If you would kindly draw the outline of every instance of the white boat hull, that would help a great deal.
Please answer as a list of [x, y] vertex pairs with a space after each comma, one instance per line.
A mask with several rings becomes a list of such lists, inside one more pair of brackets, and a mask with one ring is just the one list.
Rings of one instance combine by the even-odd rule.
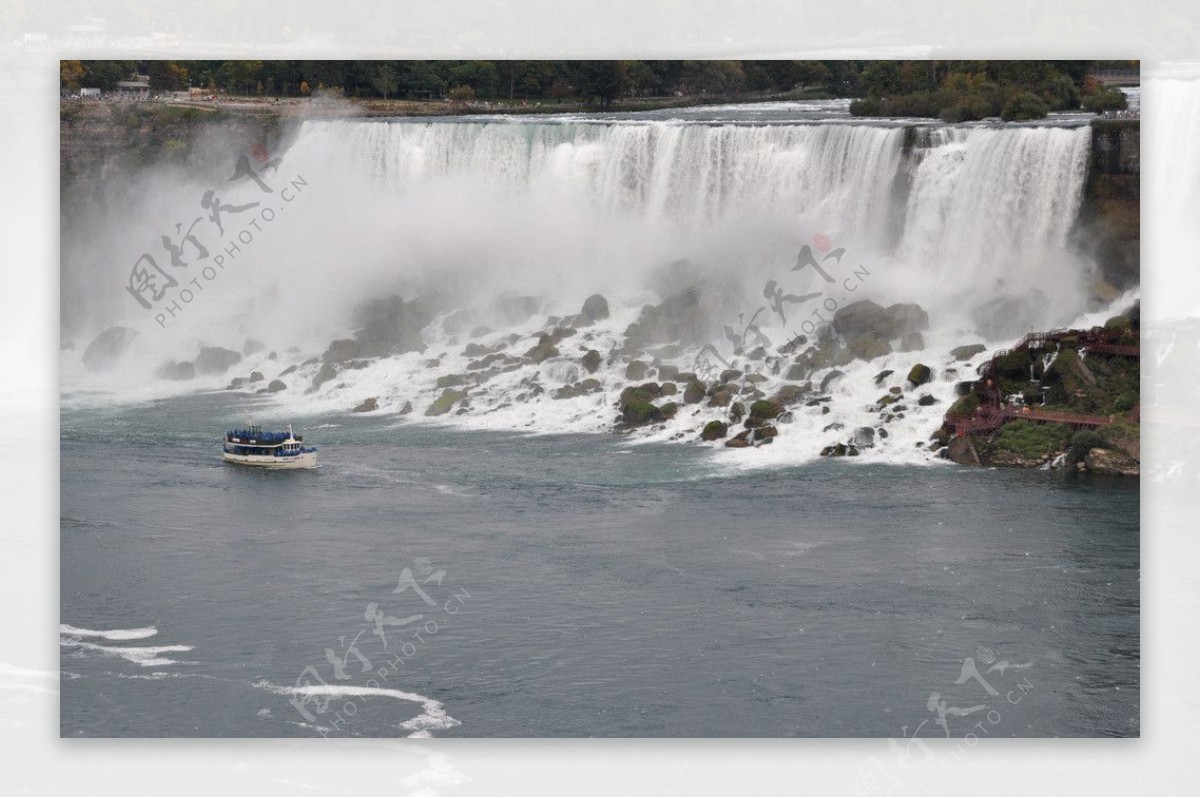
[[317, 452], [304, 452], [294, 455], [283, 456], [267, 455], [246, 455], [223, 452], [223, 459], [227, 462], [243, 465], [274, 469], [309, 469], [317, 467]]

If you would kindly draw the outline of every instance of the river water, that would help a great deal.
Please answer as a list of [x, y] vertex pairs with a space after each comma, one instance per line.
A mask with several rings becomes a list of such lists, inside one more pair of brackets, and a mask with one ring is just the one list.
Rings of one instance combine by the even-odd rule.
[[221, 463], [219, 433], [267, 410], [263, 399], [217, 391], [158, 401], [110, 404], [81, 395], [64, 396], [61, 451], [61, 733], [66, 736], [910, 736], [963, 738], [980, 721], [991, 736], [1136, 736], [1139, 732], [1139, 488], [1134, 481], [1052, 472], [824, 461], [757, 471], [734, 470], [710, 448], [634, 442], [618, 435], [531, 435], [406, 424], [393, 418], [332, 414], [289, 418], [321, 452], [319, 470], [269, 474]]

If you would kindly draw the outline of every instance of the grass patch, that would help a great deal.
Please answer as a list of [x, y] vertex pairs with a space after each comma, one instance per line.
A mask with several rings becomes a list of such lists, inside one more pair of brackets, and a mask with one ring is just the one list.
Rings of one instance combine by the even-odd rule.
[[1026, 459], [1039, 459], [1050, 456], [1064, 449], [1072, 437], [1071, 427], [1059, 424], [1039, 424], [1031, 421], [1017, 420], [1004, 425], [991, 441], [995, 448], [1006, 450]]

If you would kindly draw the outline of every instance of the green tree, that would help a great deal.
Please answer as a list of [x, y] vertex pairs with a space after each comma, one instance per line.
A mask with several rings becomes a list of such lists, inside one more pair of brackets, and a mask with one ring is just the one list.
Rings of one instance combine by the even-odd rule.
[[610, 107], [613, 101], [628, 88], [629, 82], [626, 63], [621, 61], [583, 61], [578, 64], [576, 85], [578, 93], [584, 100], [597, 102], [602, 109]]
[[396, 91], [399, 83], [395, 69], [387, 63], [379, 66], [371, 83], [386, 101], [392, 93]]
[[1006, 121], [1022, 121], [1043, 118], [1047, 116], [1049, 110], [1045, 102], [1035, 94], [1027, 91], [1017, 91], [1009, 97], [1002, 108], [1001, 117]]
[[118, 82], [130, 79], [136, 72], [134, 61], [106, 61], [80, 61], [85, 70], [82, 85], [99, 88], [105, 91], [111, 91], [115, 89]]
[[1093, 113], [1103, 113], [1108, 111], [1125, 110], [1128, 106], [1126, 95], [1118, 89], [1106, 88], [1085, 97], [1082, 102], [1082, 107], [1086, 110]]

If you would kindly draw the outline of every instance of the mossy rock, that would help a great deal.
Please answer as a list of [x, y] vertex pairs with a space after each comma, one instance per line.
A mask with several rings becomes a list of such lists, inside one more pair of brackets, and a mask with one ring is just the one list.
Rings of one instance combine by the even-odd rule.
[[684, 402], [687, 404], [695, 404], [700, 402], [706, 394], [705, 385], [697, 380], [692, 380], [688, 382], [683, 395]]
[[581, 363], [584, 369], [589, 373], [595, 373], [600, 367], [602, 360], [600, 353], [594, 350], [588, 350], [582, 358]]
[[450, 411], [454, 405], [466, 397], [466, 391], [447, 389], [425, 410], [425, 416], [440, 416]]
[[750, 405], [750, 416], [758, 419], [767, 420], [776, 418], [782, 411], [783, 407], [780, 403], [767, 399], [761, 399]]
[[447, 388], [461, 386], [466, 383], [466, 379], [463, 375], [453, 374], [440, 376], [436, 379], [436, 388]]
[[932, 380], [932, 370], [924, 364], [918, 363], [913, 366], [907, 376], [907, 380], [915, 386], [919, 386], [927, 383]]
[[1126, 330], [1131, 329], [1132, 324], [1128, 315], [1120, 315], [1108, 319], [1104, 324], [1104, 329], [1119, 329]]
[[622, 422], [628, 426], [639, 426], [657, 420], [662, 416], [659, 408], [650, 402], [634, 399], [622, 406]]
[[700, 436], [702, 441], [712, 441], [726, 437], [728, 428], [727, 424], [718, 420], [714, 420], [707, 423], [702, 430]]
[[678, 410], [678, 404], [674, 402], [667, 402], [659, 407], [659, 412], [662, 419], [667, 420], [673, 419]]

